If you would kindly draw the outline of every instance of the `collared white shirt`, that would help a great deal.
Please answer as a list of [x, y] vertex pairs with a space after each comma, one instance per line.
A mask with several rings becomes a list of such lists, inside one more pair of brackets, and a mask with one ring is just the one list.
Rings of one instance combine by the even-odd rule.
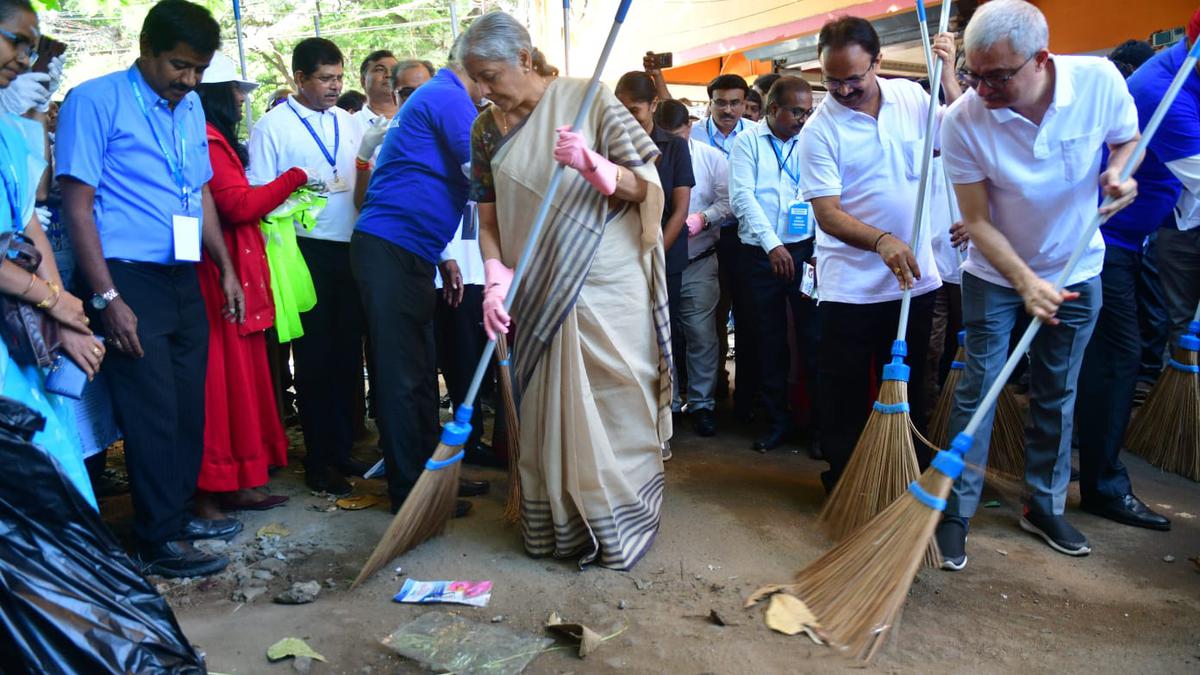
[[[767, 253], [780, 245], [799, 242], [812, 238], [790, 234], [788, 225], [790, 204], [799, 198], [801, 177], [799, 143], [799, 135], [784, 142], [775, 136], [765, 120], [736, 138], [730, 157], [730, 202], [738, 221], [739, 240], [746, 245], [759, 246]], [[810, 213], [811, 229], [816, 229], [815, 218]]]
[[[878, 78], [881, 100], [878, 118], [844, 106], [828, 95], [800, 132], [801, 173], [805, 200], [839, 195], [841, 209], [858, 220], [888, 233], [907, 244], [911, 242], [923, 160], [925, 131], [930, 97], [919, 84], [905, 80]], [[817, 276], [821, 300], [854, 304], [866, 304], [897, 300], [903, 295], [895, 276], [877, 253], [847, 244], [818, 228], [816, 235]], [[913, 287], [914, 296], [937, 289], [941, 284], [928, 229], [925, 229], [914, 251], [922, 276]]]
[[356, 175], [355, 160], [362, 137], [362, 127], [349, 113], [335, 106], [323, 112], [314, 111], [304, 106], [293, 96], [256, 121], [250, 136], [248, 178], [252, 185], [267, 184], [292, 167], [316, 169], [328, 185], [335, 180], [335, 167], [330, 165], [316, 140], [302, 123], [301, 118], [307, 121], [330, 155], [335, 155], [336, 174], [348, 188], [344, 191], [329, 194], [326, 208], [318, 215], [316, 226], [310, 231], [298, 227], [296, 235], [340, 242], [349, 242], [358, 214], [353, 202]]
[[961, 219], [955, 196], [945, 174], [941, 157], [935, 157], [932, 166], [928, 214], [928, 224], [932, 248], [938, 273], [944, 283], [961, 284], [961, 266], [965, 259], [965, 251], [953, 246], [949, 230], [953, 223]]
[[729, 180], [729, 164], [723, 155], [715, 149], [689, 138], [688, 144], [691, 155], [695, 185], [691, 191], [688, 214], [702, 213], [709, 224], [708, 228], [688, 240], [689, 259], [693, 259], [716, 244], [720, 236], [720, 224], [732, 215], [728, 192]]
[[[1098, 57], [1053, 55], [1055, 78], [1053, 100], [1039, 126], [1009, 109], [988, 110], [973, 90], [966, 93], [949, 109], [941, 131], [946, 170], [954, 184], [986, 183], [992, 223], [1007, 239], [1019, 257], [1041, 278], [1056, 283], [1080, 237], [1092, 220], [1098, 206], [1098, 179], [1103, 145], [1126, 143], [1139, 132], [1136, 107], [1118, 70], [1108, 59]], [[1099, 274], [1104, 262], [1104, 241], [1098, 230], [1066, 285], [1078, 284]], [[963, 270], [995, 284], [1012, 287], [1009, 281], [971, 244]]]
[[749, 128], [753, 127], [755, 123], [744, 118], [739, 119], [730, 134], [724, 134], [709, 116], [694, 123], [691, 130], [690, 139], [709, 146], [717, 150], [728, 159], [732, 150], [734, 141], [738, 134]]
[[351, 115], [364, 129], [374, 123], [381, 118], [385, 120], [389, 119], [380, 114], [373, 111], [367, 103], [359, 110]]

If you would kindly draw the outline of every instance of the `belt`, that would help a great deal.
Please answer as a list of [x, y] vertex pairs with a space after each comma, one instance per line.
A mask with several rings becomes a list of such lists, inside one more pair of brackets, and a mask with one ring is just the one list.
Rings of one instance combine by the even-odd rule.
[[689, 260], [689, 265], [711, 256], [717, 253], [717, 247], [714, 245], [709, 248], [701, 253], [694, 257]]

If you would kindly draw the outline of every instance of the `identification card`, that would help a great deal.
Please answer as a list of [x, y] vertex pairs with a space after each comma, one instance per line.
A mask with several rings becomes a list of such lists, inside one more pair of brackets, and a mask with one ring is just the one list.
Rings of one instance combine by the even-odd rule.
[[812, 236], [812, 228], [811, 207], [808, 202], [796, 200], [790, 203], [788, 210], [788, 233], [793, 236], [805, 238]]
[[200, 220], [196, 217], [181, 215], [173, 215], [174, 257], [176, 261], [185, 262], [199, 262], [201, 258], [200, 248], [201, 238]]
[[334, 180], [326, 181], [326, 190], [328, 194], [335, 194], [345, 192], [349, 190], [348, 184], [339, 176], [335, 176]]
[[801, 294], [812, 299], [816, 299], [816, 267], [805, 261], [802, 265], [802, 269], [800, 281], [800, 290]]

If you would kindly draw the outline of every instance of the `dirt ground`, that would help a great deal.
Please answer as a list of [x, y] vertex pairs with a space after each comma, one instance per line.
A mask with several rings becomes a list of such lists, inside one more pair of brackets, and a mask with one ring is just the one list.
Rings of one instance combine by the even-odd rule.
[[[540, 635], [551, 611], [612, 638], [584, 660], [564, 646], [538, 655], [527, 673], [782, 673], [856, 671], [900, 673], [998, 672], [1200, 673], [1200, 567], [1188, 559], [1200, 555], [1200, 494], [1195, 483], [1154, 469], [1136, 457], [1125, 457], [1138, 495], [1174, 519], [1173, 531], [1160, 533], [1121, 526], [1078, 511], [1074, 485], [1067, 515], [1091, 539], [1093, 555], [1077, 559], [1059, 555], [1015, 526], [1020, 512], [1014, 499], [992, 494], [1002, 503], [982, 510], [972, 525], [968, 568], [960, 573], [921, 570], [894, 638], [872, 665], [863, 666], [801, 636], [788, 637], [766, 629], [761, 609], [743, 610], [743, 599], [759, 585], [788, 581], [794, 571], [819, 555], [830, 544], [813, 526], [823, 496], [817, 475], [824, 466], [798, 447], [762, 455], [749, 450], [751, 434], [723, 417], [720, 436], [710, 439], [695, 437], [687, 424], [678, 430], [667, 478], [661, 530], [651, 552], [629, 573], [578, 567], [572, 560], [530, 559], [522, 550], [518, 530], [501, 524], [506, 477], [498, 471], [466, 467], [465, 476], [492, 480], [491, 495], [475, 499], [474, 513], [451, 524], [446, 535], [423, 544], [353, 591], [347, 588], [391, 518], [383, 506], [360, 511], [331, 510], [331, 501], [305, 490], [298, 458], [274, 475], [271, 489], [293, 497], [285, 508], [241, 515], [247, 528], [228, 548], [238, 562], [217, 578], [161, 584], [190, 640], [206, 653], [211, 671], [237, 674], [293, 672], [291, 662], [267, 663], [265, 649], [283, 637], [300, 637], [328, 659], [311, 667], [314, 673], [419, 673], [427, 670], [380, 645], [380, 639], [425, 612], [450, 612], [486, 624], [499, 617], [499, 624], [521, 634]], [[495, 586], [490, 607], [404, 606], [391, 600], [405, 578], [492, 580]], [[288, 560], [267, 582], [268, 592], [247, 603], [233, 599], [263, 551]], [[271, 598], [294, 582], [320, 581], [325, 586], [315, 603], [296, 606], [273, 604]], [[286, 527], [287, 536], [255, 540], [257, 530], [273, 523]], [[383, 494], [382, 481], [357, 481], [358, 494]], [[707, 618], [713, 609], [734, 625], [718, 627]], [[109, 503], [105, 511], [120, 514], [122, 503]], [[370, 458], [370, 438], [359, 453]]]

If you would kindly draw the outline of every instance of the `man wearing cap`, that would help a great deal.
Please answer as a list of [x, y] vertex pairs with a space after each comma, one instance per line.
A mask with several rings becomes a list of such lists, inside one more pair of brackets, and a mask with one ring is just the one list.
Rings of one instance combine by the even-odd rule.
[[357, 213], [353, 200], [356, 177], [355, 158], [363, 136], [362, 127], [347, 112], [335, 106], [343, 84], [343, 54], [333, 42], [320, 38], [309, 38], [298, 43], [291, 58], [298, 92], [266, 114], [255, 125], [250, 135], [248, 177], [252, 185], [266, 185], [294, 166], [316, 167], [326, 188], [327, 201], [312, 230], [297, 227], [298, 244], [313, 280], [317, 298], [316, 306], [301, 317], [305, 335], [293, 341], [295, 387], [305, 446], [305, 482], [310, 489], [343, 496], [353, 491], [345, 475], [361, 475], [370, 466], [354, 461], [350, 455], [357, 411], [355, 402], [362, 397], [362, 307], [350, 268], [349, 243]]
[[[1159, 233], [1159, 256], [1173, 262], [1179, 245], [1171, 238], [1184, 233], [1174, 227], [1174, 208], [1185, 191], [1192, 200], [1200, 193], [1200, 75], [1193, 70], [1155, 133], [1137, 173], [1138, 196], [1131, 205], [1106, 221], [1100, 228], [1106, 245], [1101, 276], [1103, 300], [1095, 330], [1084, 357], [1080, 375], [1077, 413], [1080, 456], [1081, 509], [1120, 523], [1157, 530], [1169, 530], [1171, 521], [1152, 510], [1134, 495], [1128, 473], [1119, 458], [1128, 423], [1141, 360], [1141, 348], [1137, 284], [1146, 238], [1165, 223], [1168, 227]], [[1138, 110], [1139, 126], [1147, 124], [1186, 57], [1193, 36], [1153, 56], [1126, 81]], [[1192, 303], [1183, 314], [1190, 320], [1196, 304]], [[1166, 275], [1170, 280], [1175, 270], [1168, 261]]]
[[[393, 511], [400, 509], [438, 443], [439, 424], [434, 327], [435, 303], [434, 272], [460, 223], [468, 195], [466, 167], [470, 161], [470, 132], [480, 97], [473, 81], [466, 76], [452, 48], [450, 60], [430, 81], [418, 87], [405, 104], [398, 124], [392, 124], [385, 138], [350, 245], [354, 276], [363, 299], [375, 369], [377, 421]], [[461, 299], [463, 278], [447, 267], [442, 269], [450, 293]], [[475, 496], [488, 489], [485, 482], [460, 484], [460, 496]], [[466, 515], [470, 508], [469, 501], [456, 504], [456, 516]], [[474, 354], [460, 354], [457, 358], [472, 359]]]
[[[1115, 202], [1101, 210], [1110, 214], [1131, 202], [1137, 191], [1136, 181], [1117, 182], [1139, 139], [1137, 110], [1117, 68], [1101, 57], [1051, 55], [1046, 19], [1035, 6], [1022, 0], [993, 0], [976, 11], [965, 32], [966, 78], [972, 88], [946, 112], [941, 135], [945, 170], [953, 183], [971, 241], [962, 276], [963, 316], [966, 329], [967, 364], [956, 392], [949, 428], [952, 437], [963, 430], [1007, 360], [1011, 333], [1024, 312], [1045, 322], [1030, 348], [1030, 423], [1026, 430], [1026, 500], [1020, 527], [1065, 555], [1080, 556], [1090, 553], [1088, 539], [1064, 518], [1070, 471], [1072, 424], [1080, 365], [1100, 308], [1104, 242], [1099, 232], [1086, 241], [1084, 253], [1059, 290], [1060, 277], [1097, 213], [1097, 186]], [[978, 508], [995, 406], [986, 409], [965, 460], [969, 468], [955, 482], [936, 534], [945, 569], [959, 570], [965, 566], [968, 522]], [[1102, 148], [1107, 145], [1112, 153], [1106, 167], [1101, 166]]]
[[111, 348], [103, 367], [122, 432], [135, 514], [136, 554], [146, 572], [171, 577], [210, 575], [225, 567], [228, 557], [204, 553], [190, 544], [193, 539], [233, 538], [243, 525], [234, 519], [204, 520], [188, 516], [187, 503], [195, 488], [203, 450], [205, 381], [208, 327], [196, 269], [203, 246], [219, 270], [225, 320], [244, 320], [243, 294], [223, 240], [208, 186], [211, 175], [203, 111], [194, 90], [219, 45], [219, 27], [205, 8], [182, 0], [164, 0], [148, 12], [140, 37], [141, 55], [132, 67], [78, 85], [67, 99], [59, 116], [55, 162], [63, 194], [64, 217], [77, 259], [76, 279], [89, 303], [94, 323]]

